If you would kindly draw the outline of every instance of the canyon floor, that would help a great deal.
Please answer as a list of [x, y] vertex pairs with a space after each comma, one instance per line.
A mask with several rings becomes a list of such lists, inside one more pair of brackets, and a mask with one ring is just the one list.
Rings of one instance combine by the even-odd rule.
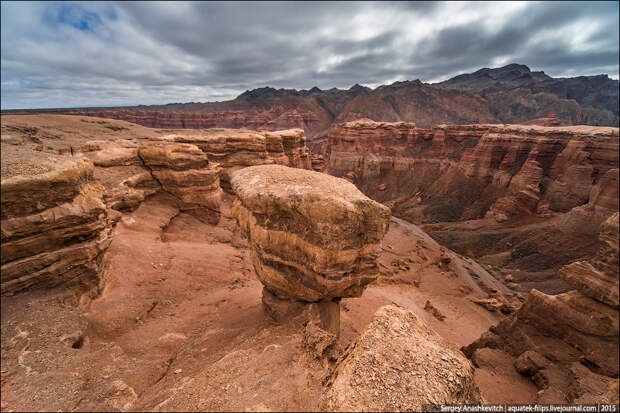
[[[134, 209], [117, 213], [110, 243], [102, 262], [102, 276], [98, 287], [88, 293], [63, 286], [47, 289], [33, 289], [3, 296], [1, 306], [2, 411], [44, 410], [49, 411], [196, 411], [215, 410], [248, 411], [316, 410], [337, 358], [369, 323], [375, 311], [393, 302], [414, 312], [457, 350], [470, 344], [507, 317], [496, 307], [480, 305], [495, 297], [515, 309], [525, 297], [504, 285], [505, 275], [486, 265], [444, 247], [412, 223], [393, 217], [379, 257], [380, 275], [359, 298], [344, 298], [341, 302], [340, 336], [335, 354], [327, 357], [310, 344], [304, 328], [304, 313], [276, 322], [263, 310], [262, 286], [250, 261], [250, 252], [231, 213], [233, 195], [224, 194], [219, 222], [211, 225], [183, 208], [178, 198], [163, 191], [149, 196]], [[74, 150], [92, 140], [144, 142], [172, 134], [183, 135], [190, 132], [151, 129], [125, 122], [64, 115], [2, 116], [2, 178], [46, 173], [54, 164], [74, 155]], [[480, 348], [476, 355], [475, 380], [486, 403], [533, 403], [539, 392], [533, 381], [514, 370], [514, 358], [498, 348]], [[95, 169], [95, 176], [107, 187], [133, 173], [137, 166], [125, 165]], [[551, 294], [554, 289], [553, 280], [523, 278], [520, 291], [544, 284]], [[471, 231], [471, 223], [435, 224], [435, 231]]]

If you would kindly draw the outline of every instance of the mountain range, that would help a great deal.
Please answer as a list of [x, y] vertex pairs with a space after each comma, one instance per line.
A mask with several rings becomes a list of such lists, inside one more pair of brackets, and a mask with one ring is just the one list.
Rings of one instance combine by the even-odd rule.
[[496, 69], [484, 68], [472, 73], [463, 74], [439, 83], [424, 83], [419, 80], [395, 82], [372, 89], [357, 84], [348, 89], [333, 88], [325, 90], [314, 87], [308, 90], [280, 89], [265, 87], [245, 91], [233, 100], [218, 102], [196, 103], [174, 103], [163, 105], [143, 105], [132, 107], [36, 110], [26, 111], [6, 111], [2, 113], [45, 112], [91, 115], [132, 121], [149, 127], [170, 128], [195, 128], [228, 127], [275, 130], [286, 128], [303, 128], [310, 139], [324, 136], [332, 124], [359, 118], [367, 118], [378, 121], [398, 121], [415, 122], [418, 127], [428, 128], [441, 124], [507, 123], [517, 124], [551, 116], [558, 125], [574, 125], [619, 126], [619, 82], [604, 75], [554, 78], [541, 71], [531, 71], [529, 67], [519, 64], [510, 64]]

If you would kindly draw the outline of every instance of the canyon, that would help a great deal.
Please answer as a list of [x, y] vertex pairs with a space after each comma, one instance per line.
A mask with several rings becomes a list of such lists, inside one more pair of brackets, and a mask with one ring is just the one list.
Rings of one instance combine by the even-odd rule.
[[[364, 410], [418, 410], [448, 403], [617, 403], [618, 301], [618, 194], [619, 140], [617, 127], [561, 126], [545, 111], [533, 125], [501, 124], [439, 125], [420, 129], [412, 122], [377, 122], [362, 115], [342, 116], [307, 143], [308, 121], [274, 124], [270, 131], [256, 123], [230, 123], [245, 128], [152, 129], [125, 121], [70, 115], [2, 115], [2, 410]], [[484, 72], [441, 86], [477, 89], [484, 78], [515, 84], [550, 81], [534, 71], [529, 81], [514, 67], [500, 74]]]
[[332, 88], [324, 91], [315, 86], [309, 90], [279, 89], [264, 87], [246, 91], [233, 100], [218, 102], [199, 103], [195, 102], [131, 107], [22, 110], [7, 110], [2, 113], [44, 113], [71, 114], [123, 120], [149, 127], [162, 129], [243, 128], [274, 131], [297, 128], [303, 129], [309, 140], [325, 137], [330, 127], [339, 123], [360, 118], [392, 122], [396, 121], [415, 122], [419, 127], [430, 128], [442, 124], [454, 125], [492, 123], [522, 123], [555, 115], [557, 125], [619, 126], [619, 107], [618, 81], [604, 75], [567, 78], [553, 78], [541, 71], [532, 71], [527, 66], [513, 63], [499, 68], [484, 68], [472, 73], [465, 73], [440, 83], [424, 83], [419, 80], [399, 81], [372, 89], [357, 84], [349, 89]]

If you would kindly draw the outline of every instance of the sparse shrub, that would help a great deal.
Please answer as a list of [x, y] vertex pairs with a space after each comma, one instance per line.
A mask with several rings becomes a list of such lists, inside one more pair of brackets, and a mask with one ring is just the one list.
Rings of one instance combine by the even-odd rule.
[[123, 127], [112, 125], [108, 126], [105, 127], [114, 131], [126, 130], [130, 130], [128, 128], [124, 127]]

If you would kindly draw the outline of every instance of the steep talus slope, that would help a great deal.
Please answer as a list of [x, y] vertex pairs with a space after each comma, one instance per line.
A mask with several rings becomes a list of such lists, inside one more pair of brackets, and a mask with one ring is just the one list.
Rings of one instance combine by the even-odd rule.
[[372, 89], [356, 85], [347, 90], [333, 88], [325, 91], [315, 87], [309, 90], [279, 89], [265, 87], [247, 91], [230, 101], [206, 103], [183, 103], [125, 108], [62, 109], [38, 111], [9, 111], [5, 113], [64, 113], [124, 120], [155, 128], [247, 128], [257, 130], [274, 130], [302, 128], [310, 139], [325, 136], [329, 127], [340, 122], [361, 117], [390, 122], [399, 121], [414, 122], [421, 127], [429, 128], [442, 124], [521, 123], [555, 114], [562, 125], [582, 124], [608, 126], [619, 126], [619, 82], [604, 75], [569, 78], [552, 78], [541, 72], [533, 72], [525, 65], [511, 64], [501, 68], [491, 69], [486, 68], [470, 74], [463, 74], [441, 83], [429, 84], [417, 80], [397, 82]]

